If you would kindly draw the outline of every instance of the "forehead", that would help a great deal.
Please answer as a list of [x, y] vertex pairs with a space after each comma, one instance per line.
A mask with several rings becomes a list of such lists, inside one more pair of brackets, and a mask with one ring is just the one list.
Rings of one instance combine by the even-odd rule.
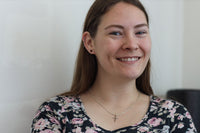
[[120, 2], [118, 3], [109, 9], [109, 11], [102, 16], [100, 25], [105, 25], [111, 23], [117, 23], [130, 24], [128, 25], [132, 24], [132, 25], [140, 23], [146, 23], [147, 25], [146, 17], [143, 11], [141, 10], [137, 7], [131, 4], [123, 2]]

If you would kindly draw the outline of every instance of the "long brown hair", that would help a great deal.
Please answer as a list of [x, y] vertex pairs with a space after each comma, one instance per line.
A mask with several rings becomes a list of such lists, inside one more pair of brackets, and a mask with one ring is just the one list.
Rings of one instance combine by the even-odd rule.
[[[73, 79], [72, 85], [70, 91], [67, 92], [61, 95], [75, 95], [73, 96], [79, 95], [85, 92], [92, 86], [95, 81], [97, 73], [97, 60], [95, 56], [96, 55], [89, 54], [87, 50], [86, 50], [84, 46], [83, 41], [81, 41], [80, 47], [77, 58], [76, 62], [76, 66]], [[110, 8], [116, 4], [120, 2], [125, 2], [131, 4], [135, 6], [144, 12], [148, 24], [149, 24], [149, 20], [148, 15], [145, 9], [139, 0], [96, 0], [90, 8], [86, 17], [84, 25], [83, 32], [88, 31], [90, 34], [92, 38], [94, 38], [97, 32], [98, 25], [100, 24], [102, 16], [109, 11]], [[152, 95], [153, 91], [150, 84], [150, 60], [149, 60], [145, 69], [141, 76], [136, 79], [136, 86], [138, 90], [148, 95]]]

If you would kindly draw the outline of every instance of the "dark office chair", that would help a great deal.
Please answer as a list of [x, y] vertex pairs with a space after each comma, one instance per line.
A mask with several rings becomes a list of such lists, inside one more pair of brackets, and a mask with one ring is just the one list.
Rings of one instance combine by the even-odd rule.
[[187, 108], [191, 115], [193, 119], [195, 126], [196, 127], [198, 132], [200, 133], [200, 90], [196, 89], [172, 89], [167, 92], [167, 98], [170, 99], [175, 100], [181, 103]]

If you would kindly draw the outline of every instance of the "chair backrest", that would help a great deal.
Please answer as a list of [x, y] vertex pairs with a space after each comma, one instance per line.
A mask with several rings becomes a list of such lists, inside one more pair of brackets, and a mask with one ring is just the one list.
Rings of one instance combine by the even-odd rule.
[[172, 89], [167, 92], [167, 98], [170, 99], [175, 100], [179, 102], [185, 106], [191, 114], [192, 117], [196, 128], [197, 128], [197, 131], [200, 132], [200, 90], [196, 89]]

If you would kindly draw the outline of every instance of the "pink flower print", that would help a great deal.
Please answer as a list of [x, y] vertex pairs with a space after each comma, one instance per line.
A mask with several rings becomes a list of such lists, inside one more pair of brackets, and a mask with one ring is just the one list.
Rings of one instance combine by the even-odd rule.
[[73, 124], [82, 124], [83, 122], [83, 120], [79, 118], [73, 118], [72, 121]]
[[64, 124], [69, 121], [67, 117], [61, 121], [63, 122], [61, 123], [65, 123]]
[[77, 109], [81, 107], [82, 106], [78, 103], [74, 103], [71, 105], [73, 105], [75, 109]]
[[47, 129], [38, 133], [54, 133], [56, 132], [49, 130], [51, 129]]
[[181, 115], [178, 117], [179, 118], [177, 119], [182, 121], [184, 117], [185, 116]]
[[35, 123], [35, 129], [37, 130], [41, 130], [45, 128], [47, 124], [48, 126], [49, 124], [49, 122], [44, 119], [41, 119]]
[[58, 126], [60, 124], [58, 120], [56, 118], [52, 117], [50, 117], [50, 121], [53, 123], [57, 124]]
[[61, 111], [62, 113], [66, 111], [66, 108], [65, 110], [66, 106], [62, 106]]
[[154, 101], [158, 103], [163, 99], [159, 98], [158, 98]]
[[50, 107], [51, 106], [46, 105], [44, 106], [47, 112], [48, 111], [52, 111]]
[[148, 130], [148, 128], [146, 127], [140, 127], [138, 130], [141, 132], [147, 132]]
[[163, 107], [166, 109], [171, 109], [173, 107], [174, 103], [170, 101], [166, 101], [162, 106]]
[[74, 98], [72, 97], [66, 97], [64, 98], [67, 102], [68, 103], [75, 101], [74, 100]]
[[35, 114], [34, 118], [38, 117], [41, 112], [42, 111], [37, 111], [36, 116]]
[[187, 113], [185, 114], [188, 119], [191, 119], [191, 114], [190, 116], [189, 112], [185, 112]]
[[82, 133], [81, 130], [80, 126], [79, 128], [78, 126], [75, 130], [75, 133]]
[[170, 113], [171, 118], [174, 118], [174, 115], [176, 111], [177, 110], [173, 108], [173, 109], [169, 111]]
[[183, 123], [179, 123], [178, 126], [179, 130], [180, 129], [184, 127], [184, 124]]
[[162, 119], [161, 118], [157, 118], [153, 117], [152, 119], [148, 120], [148, 124], [153, 127], [155, 127], [159, 125], [162, 121]]
[[97, 133], [97, 132], [90, 128], [88, 128], [85, 133]]

